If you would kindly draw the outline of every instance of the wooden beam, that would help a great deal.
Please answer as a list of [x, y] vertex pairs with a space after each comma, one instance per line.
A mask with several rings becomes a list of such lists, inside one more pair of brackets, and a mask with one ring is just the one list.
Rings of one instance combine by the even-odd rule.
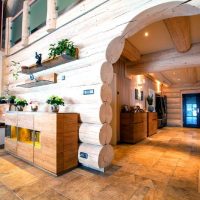
[[162, 52], [153, 53], [142, 56], [141, 59], [137, 65], [131, 62], [126, 64], [127, 75], [137, 75], [145, 73], [151, 73], [164, 71], [171, 70], [179, 69], [183, 68], [200, 67], [200, 58], [199, 60], [200, 54], [200, 43], [196, 43], [198, 44], [194, 44], [190, 50], [191, 51], [189, 51], [185, 53], [179, 53], [175, 50], [174, 49], [162, 51]]
[[164, 21], [165, 24], [171, 37], [176, 49], [177, 49], [178, 52], [186, 52], [190, 49], [191, 45], [191, 40], [190, 23], [188, 15], [183, 17], [178, 17], [166, 19]]
[[122, 54], [122, 56], [133, 62], [135, 62], [139, 60], [140, 60], [141, 56], [141, 55], [138, 49], [134, 46], [127, 40], [125, 40], [125, 43], [124, 48]]
[[153, 78], [159, 81], [164, 84], [168, 84], [166, 85], [170, 86], [173, 84], [160, 72], [156, 72], [150, 75], [154, 77]]

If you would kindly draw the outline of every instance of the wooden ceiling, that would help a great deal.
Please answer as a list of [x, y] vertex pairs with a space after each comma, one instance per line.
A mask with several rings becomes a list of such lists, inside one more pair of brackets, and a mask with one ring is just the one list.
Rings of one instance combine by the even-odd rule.
[[[200, 18], [200, 14], [195, 16], [187, 17], [178, 17], [164, 20], [164, 21], [157, 22], [143, 29], [131, 37], [127, 41], [124, 49], [123, 56], [131, 62], [127, 62], [127, 71], [129, 75], [140, 74], [145, 74], [149, 75], [155, 79], [160, 81], [166, 84], [171, 86], [186, 85], [196, 85], [200, 83], [200, 58], [200, 35], [200, 30], [199, 26]], [[136, 52], [136, 56], [132, 55]]]

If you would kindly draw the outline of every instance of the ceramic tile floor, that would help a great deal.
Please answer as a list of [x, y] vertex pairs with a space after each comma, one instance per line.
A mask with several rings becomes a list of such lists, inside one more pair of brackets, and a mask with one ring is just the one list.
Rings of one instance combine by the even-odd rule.
[[168, 200], [200, 200], [200, 193], [198, 193], [198, 189], [200, 182], [199, 172], [200, 168], [200, 129], [171, 128], [159, 129], [159, 133], [144, 141], [135, 145], [118, 145], [115, 149], [115, 157], [111, 167], [103, 174], [78, 168], [60, 177], [54, 177], [9, 155], [2, 150], [0, 152], [0, 200], [17, 200], [21, 199], [28, 200], [81, 200]]

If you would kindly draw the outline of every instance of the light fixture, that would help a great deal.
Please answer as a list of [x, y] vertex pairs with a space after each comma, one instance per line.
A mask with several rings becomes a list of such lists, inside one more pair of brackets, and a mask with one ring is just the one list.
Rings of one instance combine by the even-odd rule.
[[148, 37], [149, 35], [148, 31], [147, 33], [146, 31], [144, 34], [145, 37]]
[[180, 81], [182, 79], [179, 78], [176, 80]]

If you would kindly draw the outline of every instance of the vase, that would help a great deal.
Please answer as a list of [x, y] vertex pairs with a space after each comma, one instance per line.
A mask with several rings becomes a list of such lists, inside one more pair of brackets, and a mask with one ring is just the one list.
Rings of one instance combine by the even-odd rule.
[[23, 111], [24, 107], [22, 106], [18, 106], [20, 105], [16, 106], [17, 111]]
[[51, 111], [55, 113], [58, 113], [59, 111], [59, 105], [51, 105]]
[[152, 105], [148, 105], [148, 110], [149, 112], [153, 112], [154, 110], [154, 106]]
[[38, 108], [38, 106], [31, 106], [31, 111], [33, 112], [37, 112]]

